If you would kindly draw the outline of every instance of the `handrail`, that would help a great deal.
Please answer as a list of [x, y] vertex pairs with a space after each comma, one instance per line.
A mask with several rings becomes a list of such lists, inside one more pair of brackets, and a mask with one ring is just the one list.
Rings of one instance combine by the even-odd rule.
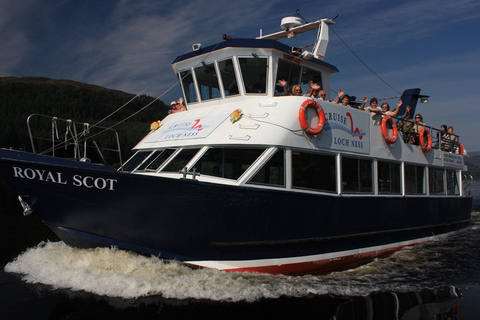
[[[106, 158], [103, 153], [106, 152], [118, 154], [117, 155], [120, 166], [123, 164], [119, 138], [117, 131], [111, 128], [103, 127], [99, 126], [91, 127], [89, 123], [77, 122], [70, 119], [66, 119], [40, 114], [31, 114], [27, 119], [27, 124], [28, 132], [33, 153], [44, 154], [49, 154], [53, 156], [59, 156], [55, 153], [63, 148], [67, 156], [69, 146], [73, 146], [73, 153], [66, 157], [78, 161], [90, 161], [87, 157], [87, 150], [94, 150], [97, 154], [97, 156], [102, 163], [107, 165]], [[114, 147], [100, 147], [94, 137], [98, 136], [107, 138], [109, 133], [114, 135], [113, 141]], [[61, 135], [58, 134], [63, 128], [65, 132], [64, 140], [60, 140]], [[40, 127], [33, 126], [32, 119], [37, 119], [41, 122], [34, 124]], [[49, 128], [47, 128], [47, 123], [44, 119], [48, 119], [48, 124]], [[51, 134], [47, 134], [51, 129]]]
[[[398, 128], [403, 134], [404, 143], [408, 143], [412, 136], [417, 133], [412, 130], [415, 125], [421, 126], [429, 129], [433, 147], [441, 150], [447, 152], [459, 153], [460, 140], [460, 136], [453, 133], [449, 133], [440, 129], [418, 123], [413, 120], [395, 117], [391, 117], [396, 120]], [[398, 122], [408, 123], [412, 124], [408, 130], [409, 131], [404, 131], [404, 126], [398, 125]], [[451, 139], [452, 136], [455, 139]], [[444, 134], [444, 137], [441, 135]]]

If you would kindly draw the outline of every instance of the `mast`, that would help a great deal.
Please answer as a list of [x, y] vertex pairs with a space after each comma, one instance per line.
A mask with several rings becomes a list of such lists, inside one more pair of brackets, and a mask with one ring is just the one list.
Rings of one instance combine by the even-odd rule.
[[258, 39], [271, 39], [276, 40], [284, 38], [292, 38], [301, 33], [314, 30], [318, 27], [318, 33], [313, 52], [303, 51], [302, 56], [305, 59], [310, 60], [313, 58], [323, 60], [325, 55], [329, 40], [329, 26], [335, 24], [332, 19], [321, 19], [311, 23], [301, 24], [299, 17], [287, 17], [282, 19], [281, 26], [284, 30], [255, 38]]

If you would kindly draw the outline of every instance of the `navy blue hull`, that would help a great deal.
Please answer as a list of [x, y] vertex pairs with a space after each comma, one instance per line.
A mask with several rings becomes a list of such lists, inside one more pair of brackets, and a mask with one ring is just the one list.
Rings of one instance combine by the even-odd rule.
[[472, 201], [470, 197], [449, 196], [385, 197], [363, 196], [357, 197], [335, 196], [218, 185], [189, 180], [173, 179], [117, 172], [106, 167], [0, 149], [1, 161], [1, 175], [30, 206], [37, 215], [69, 245], [80, 247], [90, 247], [110, 245], [180, 261], [273, 259], [323, 254], [372, 247], [424, 238], [459, 230], [469, 226]]

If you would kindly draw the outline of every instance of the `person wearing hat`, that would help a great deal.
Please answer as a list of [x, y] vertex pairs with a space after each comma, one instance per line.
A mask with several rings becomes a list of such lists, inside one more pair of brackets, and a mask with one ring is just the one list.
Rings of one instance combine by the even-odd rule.
[[177, 101], [172, 101], [170, 105], [171, 106], [171, 110], [169, 110], [168, 114], [170, 114], [180, 112], [187, 111], [187, 109], [185, 105], [183, 103], [183, 98], [179, 98], [179, 100]]
[[176, 101], [172, 101], [170, 104], [171, 109], [168, 112], [169, 114], [176, 113], [178, 112], [177, 107], [177, 103]]

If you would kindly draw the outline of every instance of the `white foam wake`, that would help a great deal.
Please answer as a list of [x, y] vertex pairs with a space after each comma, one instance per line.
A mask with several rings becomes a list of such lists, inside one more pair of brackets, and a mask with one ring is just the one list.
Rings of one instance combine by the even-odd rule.
[[[361, 295], [366, 295], [375, 290], [402, 289], [409, 290], [413, 288], [399, 288], [397, 284], [391, 282], [392, 278], [404, 276], [401, 264], [408, 263], [408, 269], [412, 271], [412, 266], [417, 265], [419, 272], [424, 272], [423, 262], [417, 260], [423, 257], [406, 250], [389, 259], [384, 259], [356, 269], [322, 276], [311, 275], [299, 277], [242, 273], [230, 273], [212, 269], [193, 269], [176, 262], [169, 262], [153, 257], [149, 257], [114, 248], [81, 249], [69, 247], [62, 242], [43, 242], [36, 247], [28, 249], [5, 267], [5, 271], [22, 274], [23, 280], [29, 283], [41, 283], [60, 289], [81, 290], [109, 297], [135, 298], [154, 295], [160, 295], [165, 298], [186, 299], [205, 299], [217, 301], [256, 301], [263, 298], [277, 298], [281, 296], [302, 297], [310, 294]], [[432, 261], [424, 261], [431, 265]]]

